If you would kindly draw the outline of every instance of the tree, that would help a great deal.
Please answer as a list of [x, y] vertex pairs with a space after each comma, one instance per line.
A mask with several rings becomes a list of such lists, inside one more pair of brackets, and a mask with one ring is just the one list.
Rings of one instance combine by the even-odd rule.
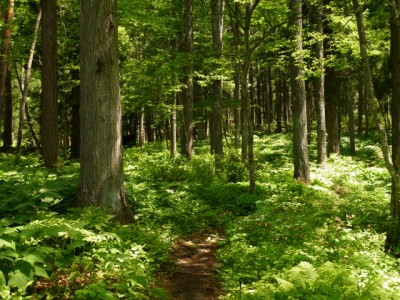
[[307, 132], [307, 120], [306, 97], [306, 93], [303, 72], [303, 60], [302, 53], [303, 49], [302, 34], [302, 0], [290, 0], [289, 5], [291, 15], [290, 16], [289, 23], [293, 30], [294, 46], [293, 52], [290, 59], [290, 72], [292, 92], [293, 110], [293, 142], [294, 164], [294, 177], [302, 181], [307, 184], [310, 182], [310, 174], [308, 153]]
[[319, 35], [318, 37], [317, 46], [316, 52], [319, 65], [319, 69], [320, 73], [315, 82], [315, 86], [317, 103], [316, 108], [317, 106], [317, 162], [323, 166], [326, 162], [327, 158], [326, 137], [326, 131], [325, 108], [325, 81], [324, 54], [324, 42], [323, 37], [324, 33], [323, 24], [323, 12], [324, 8], [322, 0], [321, 0], [316, 3], [317, 21], [317, 31]]
[[185, 0], [185, 49], [187, 57], [186, 68], [186, 77], [185, 75], [186, 90], [183, 94], [183, 132], [181, 141], [182, 143], [182, 154], [189, 158], [193, 155], [193, 0]]
[[77, 201], [79, 206], [97, 206], [114, 215], [116, 219], [122, 223], [129, 223], [134, 221], [134, 217], [128, 205], [123, 185], [123, 176], [121, 130], [121, 107], [119, 89], [119, 70], [117, 34], [118, 32], [116, 0], [87, 0], [81, 1], [80, 58], [81, 68], [80, 72], [81, 84], [80, 90], [81, 94], [80, 108], [81, 118], [81, 164], [79, 186]]
[[23, 136], [23, 129], [25, 120], [25, 116], [27, 104], [27, 99], [29, 88], [29, 84], [31, 75], [31, 71], [37, 40], [37, 36], [42, 15], [42, 10], [40, 9], [36, 19], [34, 30], [34, 35], [32, 43], [29, 54], [28, 61], [26, 67], [24, 80], [21, 86], [22, 97], [20, 106], [19, 111], [19, 119], [17, 139], [17, 153], [21, 153], [22, 140]]
[[[382, 151], [386, 166], [392, 180], [392, 193], [394, 193], [391, 199], [400, 199], [400, 173], [398, 167], [398, 162], [392, 160], [390, 149], [388, 142], [386, 129], [380, 113], [380, 107], [378, 102], [375, 97], [375, 92], [371, 72], [368, 54], [368, 42], [364, 26], [363, 13], [363, 9], [358, 0], [352, 0], [354, 12], [356, 18], [359, 37], [360, 53], [362, 61], [362, 65], [364, 78], [364, 82], [366, 86], [367, 101], [370, 106], [375, 122], [378, 128], [379, 137]], [[397, 200], [396, 202], [391, 204], [391, 215], [386, 238], [385, 249], [389, 251], [397, 249], [400, 244], [400, 206]]]
[[213, 54], [215, 61], [215, 67], [217, 74], [213, 75], [218, 77], [213, 82], [212, 88], [214, 101], [211, 122], [211, 152], [219, 156], [223, 155], [223, 145], [222, 140], [223, 136], [222, 109], [222, 98], [223, 86], [222, 79], [218, 73], [218, 70], [221, 66], [220, 62], [222, 54], [223, 20], [224, 4], [224, 0], [211, 0], [212, 32], [212, 42]]
[[[400, 169], [400, 54], [399, 50], [400, 44], [400, 2], [397, 0], [389, 0], [388, 4], [391, 17], [390, 23], [391, 35], [391, 65], [391, 85], [392, 101], [391, 105], [392, 125], [392, 160], [394, 163], [394, 169], [399, 175]], [[396, 185], [396, 180], [392, 178], [392, 189], [390, 211], [393, 224], [388, 230], [386, 242], [386, 249], [390, 250], [400, 245], [400, 229], [398, 228], [400, 225], [400, 203], [399, 189]]]
[[42, 22], [42, 82], [41, 105], [41, 156], [46, 167], [55, 167], [58, 163], [58, 120], [57, 97], [57, 18], [56, 20], [57, 12], [56, 0], [41, 0], [41, 7], [43, 15]]
[[0, 111], [1, 113], [4, 106], [4, 135], [3, 144], [4, 148], [8, 148], [12, 146], [12, 102], [11, 79], [11, 73], [9, 60], [11, 43], [11, 34], [12, 32], [10, 27], [12, 20], [14, 16], [14, 0], [9, 0], [7, 10], [4, 14], [4, 22], [5, 26], [4, 35], [4, 42], [2, 48], [0, 67]]

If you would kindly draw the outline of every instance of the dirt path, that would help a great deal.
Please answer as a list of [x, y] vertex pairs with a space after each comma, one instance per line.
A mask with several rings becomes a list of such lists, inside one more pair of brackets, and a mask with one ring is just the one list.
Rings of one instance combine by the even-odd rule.
[[160, 286], [166, 291], [168, 300], [210, 300], [217, 299], [221, 293], [219, 283], [215, 277], [214, 270], [217, 263], [215, 254], [220, 238], [217, 232], [205, 232], [193, 236], [187, 239], [179, 241], [175, 246], [173, 256], [176, 264], [172, 270], [161, 273], [159, 281]]

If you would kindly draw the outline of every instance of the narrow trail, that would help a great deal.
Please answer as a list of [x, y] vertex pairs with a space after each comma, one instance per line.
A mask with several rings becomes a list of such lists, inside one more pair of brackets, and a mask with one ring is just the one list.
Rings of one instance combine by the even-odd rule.
[[174, 262], [174, 269], [160, 273], [159, 284], [166, 292], [168, 300], [211, 300], [218, 299], [218, 296], [221, 295], [220, 285], [218, 281], [215, 277], [215, 268], [217, 264], [215, 253], [218, 247], [218, 242], [221, 238], [216, 231], [200, 233], [180, 241], [176, 243], [173, 254]]

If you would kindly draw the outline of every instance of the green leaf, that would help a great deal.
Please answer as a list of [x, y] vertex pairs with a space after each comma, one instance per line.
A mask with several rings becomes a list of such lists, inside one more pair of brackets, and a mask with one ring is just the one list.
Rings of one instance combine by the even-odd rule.
[[22, 259], [28, 262], [33, 266], [36, 264], [34, 263], [44, 263], [44, 260], [39, 255], [35, 254], [28, 254], [30, 255], [23, 256]]
[[15, 268], [28, 277], [32, 277], [32, 272], [34, 269], [34, 265], [33, 265], [29, 262], [23, 259], [18, 259], [20, 260], [15, 261]]
[[9, 242], [3, 239], [0, 239], [0, 248], [10, 248], [14, 250], [16, 250], [15, 243], [13, 241]]
[[35, 266], [34, 269], [35, 275], [46, 278], [47, 279], [49, 279], [49, 276], [47, 272], [43, 267], [39, 266]]
[[27, 276], [20, 271], [21, 270], [16, 270], [16, 271], [9, 273], [9, 278], [8, 285], [14, 287], [20, 288], [24, 288], [28, 286], [31, 279], [29, 276]]
[[2, 271], [0, 269], [0, 294], [3, 291], [6, 286], [6, 282], [5, 277]]

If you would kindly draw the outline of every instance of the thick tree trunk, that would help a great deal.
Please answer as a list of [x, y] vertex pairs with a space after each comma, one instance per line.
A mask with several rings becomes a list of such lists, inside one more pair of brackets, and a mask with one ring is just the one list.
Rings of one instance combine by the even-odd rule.
[[187, 87], [186, 90], [183, 94], [183, 119], [182, 154], [189, 158], [193, 155], [193, 0], [185, 0], [185, 50], [187, 55], [186, 72], [186, 83]]
[[302, 41], [302, 0], [290, 0], [289, 5], [291, 13], [290, 20], [290, 25], [293, 31], [293, 38], [295, 43], [294, 48], [294, 53], [292, 53], [290, 60], [291, 84], [292, 89], [293, 127], [293, 142], [294, 164], [294, 178], [298, 179], [307, 184], [310, 184], [310, 174], [307, 139], [307, 119], [306, 96], [305, 84], [303, 76], [303, 59], [301, 53], [303, 48]]
[[21, 149], [23, 134], [23, 130], [25, 119], [25, 107], [26, 107], [28, 91], [31, 74], [31, 69], [34, 55], [36, 47], [37, 37], [38, 32], [42, 14], [42, 11], [40, 10], [37, 17], [34, 29], [34, 36], [29, 55], [28, 61], [25, 72], [25, 76], [23, 85], [22, 90], [22, 98], [19, 110], [19, 122], [18, 126], [17, 145], [17, 152], [21, 154]]
[[4, 99], [6, 88], [7, 83], [6, 81], [7, 75], [10, 69], [10, 65], [9, 60], [11, 44], [11, 33], [12, 35], [11, 27], [11, 23], [14, 17], [14, 0], [8, 0], [8, 8], [3, 18], [5, 27], [3, 36], [4, 36], [3, 44], [1, 49], [0, 74], [0, 111], [2, 110], [4, 103]]
[[[400, 0], [389, 0], [389, 8], [391, 16], [391, 71], [391, 83], [392, 101], [391, 105], [392, 127], [392, 160], [394, 163], [394, 168], [398, 175], [400, 172], [400, 54], [399, 50], [400, 44]], [[400, 244], [400, 194], [398, 184], [395, 179], [392, 178], [392, 189], [390, 209], [390, 215], [392, 222], [391, 226], [388, 229], [385, 247], [387, 251], [397, 248]]]
[[[211, 153], [221, 156], [223, 155], [223, 126], [222, 103], [223, 84], [222, 77], [214, 80], [212, 87], [213, 96], [214, 100], [211, 121]], [[224, 0], [211, 0], [211, 13], [212, 41], [213, 57], [216, 62], [214, 66], [217, 71], [221, 67], [220, 60], [222, 56], [223, 44], [222, 45], [223, 29]]]
[[97, 206], [112, 214], [122, 223], [129, 223], [134, 221], [133, 215], [128, 205], [123, 185], [122, 144], [121, 110], [119, 87], [118, 45], [117, 41], [118, 26], [116, 17], [117, 9], [117, 0], [86, 0], [81, 2], [81, 27], [80, 31], [81, 47], [80, 59], [81, 67], [81, 163], [78, 198], [78, 204], [83, 207], [88, 206]]
[[317, 25], [319, 37], [317, 44], [317, 56], [319, 65], [319, 69], [321, 73], [315, 80], [315, 89], [317, 105], [316, 104], [317, 110], [317, 163], [321, 165], [325, 164], [327, 160], [327, 142], [326, 138], [327, 134], [326, 129], [325, 104], [325, 80], [324, 53], [324, 45], [323, 36], [324, 32], [323, 25], [323, 15], [324, 9], [322, 0], [317, 3]]
[[41, 106], [41, 155], [45, 166], [51, 168], [57, 166], [58, 162], [58, 121], [57, 86], [57, 19], [56, 21], [57, 11], [56, 0], [41, 0], [41, 6], [43, 14], [42, 25], [42, 83]]

